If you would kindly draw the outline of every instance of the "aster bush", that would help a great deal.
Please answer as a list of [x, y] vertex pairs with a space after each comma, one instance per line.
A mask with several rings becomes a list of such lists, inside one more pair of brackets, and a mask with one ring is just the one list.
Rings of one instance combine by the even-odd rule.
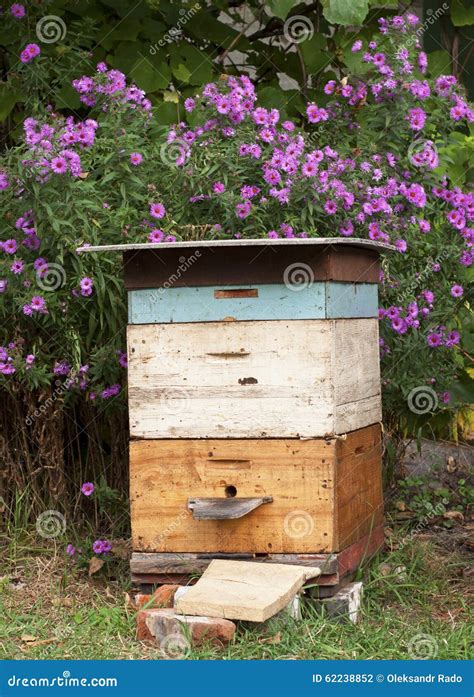
[[[211, 238], [360, 237], [392, 243], [396, 250], [385, 258], [381, 280], [381, 343], [386, 421], [402, 423], [410, 432], [434, 417], [448, 426], [455, 411], [470, 400], [471, 383], [464, 368], [472, 346], [472, 322], [467, 294], [472, 276], [474, 197], [452, 154], [460, 140], [471, 149], [473, 112], [454, 76], [426, 77], [426, 58], [414, 33], [416, 17], [408, 15], [380, 21], [380, 34], [366, 45], [358, 39], [353, 45], [354, 74], [327, 82], [319, 103], [308, 103], [300, 123], [289, 119], [282, 109], [259, 106], [254, 86], [247, 76], [226, 77], [183, 101], [186, 118], [170, 129], [155, 120], [151, 103], [137, 86], [128, 83], [123, 73], [100, 62], [94, 75], [79, 77], [71, 83], [85, 109], [84, 119], [63, 115], [46, 106], [24, 121], [22, 142], [8, 151], [0, 164], [2, 231], [0, 259], [0, 387], [13, 399], [29, 394], [18, 413], [40, 439], [45, 400], [52, 402], [55, 413], [73, 413], [83, 429], [109, 418], [107, 458], [117, 454], [113, 428], [121, 430], [126, 363], [124, 344], [126, 313], [118, 258], [113, 255], [77, 255], [78, 245]], [[419, 389], [428, 398], [428, 408], [416, 401]], [[64, 478], [52, 488], [68, 488]], [[90, 474], [85, 460], [83, 480]]]

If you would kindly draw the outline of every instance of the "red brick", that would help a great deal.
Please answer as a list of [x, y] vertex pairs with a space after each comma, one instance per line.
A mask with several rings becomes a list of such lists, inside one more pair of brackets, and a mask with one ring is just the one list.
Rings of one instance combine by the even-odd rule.
[[[137, 638], [143, 640], [155, 639], [159, 646], [167, 653], [171, 644], [170, 654], [173, 650], [173, 643], [178, 645], [177, 651], [184, 655], [168, 657], [183, 657], [190, 644], [194, 646], [209, 642], [217, 646], [222, 646], [228, 643], [234, 636], [236, 629], [234, 622], [225, 619], [196, 616], [187, 616], [176, 614], [172, 608], [141, 610], [137, 615]], [[177, 637], [178, 642], [174, 642]]]
[[156, 589], [153, 594], [137, 594], [135, 597], [135, 602], [137, 609], [141, 609], [146, 605], [150, 608], [173, 608], [174, 596], [179, 585], [165, 584]]
[[144, 610], [139, 610], [136, 617], [136, 636], [138, 640], [145, 641], [153, 641], [154, 637], [151, 632], [148, 626], [148, 621], [152, 613], [159, 612], [159, 609], [148, 609]]

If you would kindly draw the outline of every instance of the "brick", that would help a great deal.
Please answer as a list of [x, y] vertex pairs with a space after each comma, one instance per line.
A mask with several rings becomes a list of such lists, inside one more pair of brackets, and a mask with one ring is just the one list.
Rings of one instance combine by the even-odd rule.
[[148, 609], [144, 610], [139, 610], [136, 617], [136, 639], [143, 641], [153, 641], [154, 638], [148, 626], [148, 622], [152, 614], [158, 612], [160, 609]]
[[217, 646], [222, 646], [228, 643], [234, 636], [236, 629], [234, 622], [225, 619], [196, 616], [186, 616], [178, 614], [171, 608], [141, 610], [137, 615], [137, 638], [143, 640], [155, 640], [167, 658], [184, 658], [192, 646], [197, 646], [208, 641]]
[[333, 596], [329, 598], [320, 601], [325, 609], [328, 616], [337, 619], [344, 621], [349, 621], [355, 624], [359, 621], [362, 598], [363, 588], [362, 582], [354, 582], [346, 585]]
[[173, 606], [175, 594], [179, 587], [178, 585], [172, 584], [165, 584], [156, 589], [153, 594], [137, 594], [135, 597], [135, 603], [137, 608], [140, 609], [149, 604], [149, 608], [172, 608]]

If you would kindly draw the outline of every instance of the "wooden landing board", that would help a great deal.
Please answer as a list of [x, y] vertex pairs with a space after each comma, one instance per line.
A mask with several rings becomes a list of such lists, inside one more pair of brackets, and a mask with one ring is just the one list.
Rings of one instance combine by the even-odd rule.
[[378, 319], [333, 320], [257, 321], [173, 324], [128, 325], [130, 434], [134, 438], [280, 438], [319, 437], [351, 431], [381, 421]]
[[315, 281], [329, 280], [351, 282], [378, 283], [380, 264], [379, 260], [380, 254], [394, 248], [367, 240], [334, 238], [330, 239], [292, 240], [239, 240], [220, 242], [193, 242], [177, 245], [153, 245], [113, 246], [118, 250], [124, 250], [124, 280], [126, 289], [219, 285], [283, 283], [285, 278], [298, 268]]
[[[345, 440], [246, 439], [198, 440], [139, 440], [130, 442], [130, 489], [133, 551], [186, 553], [293, 554], [337, 552], [367, 534], [383, 520], [381, 474], [380, 427], [375, 425], [349, 434]], [[239, 519], [219, 520], [195, 520], [188, 508], [188, 498], [224, 497], [230, 488], [239, 497], [272, 497], [273, 501], [259, 507]]]
[[378, 317], [378, 285], [365, 283], [344, 283], [332, 282], [315, 282], [302, 287], [280, 284], [254, 285], [240, 285], [229, 290], [227, 286], [205, 286], [158, 288], [135, 290], [128, 293], [129, 324], [197, 322], [208, 322], [230, 320], [288, 320]]
[[213, 560], [195, 585], [179, 598], [176, 608], [178, 613], [189, 615], [198, 615], [256, 622], [263, 622], [287, 606], [308, 579], [316, 579], [320, 574], [320, 569], [316, 567], [293, 566], [284, 564], [267, 565], [242, 561]]

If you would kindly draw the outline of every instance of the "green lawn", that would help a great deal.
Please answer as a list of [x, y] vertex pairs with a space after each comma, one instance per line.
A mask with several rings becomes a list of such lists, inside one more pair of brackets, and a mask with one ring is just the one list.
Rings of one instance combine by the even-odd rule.
[[[403, 539], [400, 534], [398, 548], [386, 552], [358, 572], [365, 585], [364, 611], [359, 625], [341, 624], [327, 618], [309, 601], [303, 602], [303, 619], [283, 626], [275, 622], [265, 629], [240, 627], [232, 644], [221, 650], [205, 646], [188, 654], [191, 659], [409, 659], [418, 651], [440, 659], [468, 659], [474, 625], [468, 597], [469, 577], [466, 558], [458, 552], [449, 552], [433, 536], [428, 542], [426, 536]], [[158, 648], [134, 638], [134, 612], [127, 603], [128, 582], [126, 562], [115, 569], [116, 578], [89, 578], [84, 570], [65, 570], [64, 559], [53, 549], [33, 550], [17, 545], [16, 558], [2, 564], [0, 571], [0, 659], [102, 659], [163, 658]]]

